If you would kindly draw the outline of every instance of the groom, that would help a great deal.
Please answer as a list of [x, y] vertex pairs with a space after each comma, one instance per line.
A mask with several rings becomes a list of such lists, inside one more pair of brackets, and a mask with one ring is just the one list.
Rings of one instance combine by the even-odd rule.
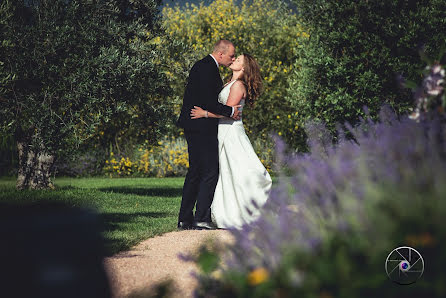
[[[222, 88], [223, 83], [219, 73], [219, 65], [230, 66], [235, 60], [235, 47], [229, 40], [220, 40], [215, 45], [212, 53], [194, 64], [190, 71], [186, 88], [183, 99], [183, 104], [177, 125], [184, 129], [184, 134], [188, 145], [189, 163], [189, 168], [184, 182], [182, 199], [178, 223], [178, 229], [214, 229], [211, 220], [211, 206], [219, 174], [218, 145], [218, 118], [209, 118], [191, 119], [190, 112], [194, 106], [198, 106], [213, 113], [239, 120], [239, 112], [237, 108], [224, 105], [218, 102], [218, 95]], [[192, 214], [196, 203], [195, 216]]]

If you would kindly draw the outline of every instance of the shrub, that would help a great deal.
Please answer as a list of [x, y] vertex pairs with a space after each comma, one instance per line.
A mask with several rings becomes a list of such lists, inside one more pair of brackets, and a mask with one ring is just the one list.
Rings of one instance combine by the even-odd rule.
[[[143, 176], [145, 177], [154, 176], [158, 177], [181, 176], [185, 176], [189, 165], [188, 159], [187, 144], [184, 138], [166, 137], [159, 141], [157, 145], [149, 145], [148, 142], [136, 150], [132, 156], [116, 155], [112, 151], [110, 156], [105, 162], [106, 164], [103, 170], [105, 174], [111, 177]], [[267, 143], [260, 139], [256, 139], [253, 143], [254, 148], [264, 166], [270, 171], [272, 166], [274, 153], [271, 143]]]
[[111, 177], [140, 176], [154, 176], [158, 177], [179, 176], [185, 176], [188, 166], [187, 142], [182, 138], [171, 138], [167, 137], [158, 142], [157, 146], [151, 146], [143, 147], [138, 149], [132, 157], [116, 156], [111, 151], [110, 158], [106, 161], [106, 165], [103, 171]]
[[399, 89], [395, 76], [400, 73], [410, 80], [418, 81], [419, 74], [417, 70], [424, 66], [417, 53], [422, 47], [429, 56], [436, 54], [443, 45], [446, 38], [446, 24], [443, 19], [446, 8], [446, 2], [442, 0], [404, 1], [390, 1], [386, 0], [370, 1], [294, 0], [303, 26], [310, 38], [301, 40], [301, 54], [292, 70], [288, 98], [300, 115], [297, 125], [301, 126], [309, 119], [318, 119], [325, 122], [328, 128], [334, 133], [336, 124], [345, 122], [356, 123], [363, 114], [362, 107], [368, 106], [371, 116], [376, 118], [381, 105], [386, 101], [399, 115], [409, 111], [412, 105], [408, 91]]
[[104, 165], [104, 152], [99, 150], [94, 151], [88, 152], [82, 153], [84, 152], [73, 153], [73, 155], [62, 158], [57, 161], [55, 165], [56, 169], [57, 176], [65, 176], [84, 177], [97, 176], [102, 174]]

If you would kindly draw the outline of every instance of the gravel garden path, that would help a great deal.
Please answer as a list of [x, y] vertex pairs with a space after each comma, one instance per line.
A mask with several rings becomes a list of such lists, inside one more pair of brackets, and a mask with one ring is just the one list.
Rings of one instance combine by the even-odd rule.
[[126, 297], [130, 294], [146, 290], [162, 281], [171, 278], [174, 283], [175, 289], [173, 297], [191, 297], [197, 281], [189, 274], [197, 269], [194, 263], [181, 261], [178, 257], [178, 253], [194, 253], [203, 244], [210, 240], [214, 240], [219, 244], [225, 244], [232, 243], [233, 239], [230, 233], [224, 230], [186, 230], [171, 232], [145, 240], [128, 251], [122, 252], [105, 259], [105, 266], [108, 273], [114, 298]]

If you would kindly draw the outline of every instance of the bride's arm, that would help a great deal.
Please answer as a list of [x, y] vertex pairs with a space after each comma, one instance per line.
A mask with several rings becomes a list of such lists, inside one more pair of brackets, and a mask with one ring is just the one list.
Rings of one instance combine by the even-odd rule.
[[241, 81], [237, 81], [231, 86], [230, 91], [226, 105], [236, 107], [234, 106], [239, 106], [241, 100], [245, 97], [246, 93], [246, 89], [244, 85]]
[[[239, 102], [245, 97], [246, 91], [245, 87], [241, 81], [237, 81], [231, 86], [230, 91], [226, 105], [238, 108], [240, 107]], [[221, 115], [215, 114], [211, 112], [201, 109], [200, 107], [194, 106], [194, 109], [191, 110], [191, 119], [198, 119], [204, 117], [209, 118], [207, 117], [216, 118], [220, 118], [233, 119], [231, 118], [225, 117]]]
[[205, 117], [206, 118], [210, 117], [211, 118], [224, 118], [224, 116], [212, 113], [213, 112], [209, 112], [197, 106], [194, 106], [194, 109], [192, 109], [190, 115], [192, 120], [193, 119], [197, 119]]

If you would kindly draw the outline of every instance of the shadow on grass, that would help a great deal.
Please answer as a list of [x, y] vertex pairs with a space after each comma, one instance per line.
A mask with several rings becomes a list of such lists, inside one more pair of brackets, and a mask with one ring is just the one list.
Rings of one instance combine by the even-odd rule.
[[145, 196], [160, 197], [181, 197], [182, 193], [182, 188], [148, 188], [128, 187], [109, 187], [105, 188], [99, 188], [99, 190], [105, 192], [109, 192], [125, 194], [129, 194]]
[[[148, 218], [146, 219], [154, 218], [158, 218], [175, 217], [177, 214], [166, 212], [135, 212], [131, 213], [105, 213], [98, 215], [102, 223], [104, 231], [110, 232], [123, 229], [122, 225], [130, 224], [135, 222], [139, 222], [141, 217]], [[137, 243], [137, 241], [129, 241], [124, 238], [118, 239], [113, 239], [105, 237], [106, 256], [110, 256], [114, 254], [128, 249]]]

